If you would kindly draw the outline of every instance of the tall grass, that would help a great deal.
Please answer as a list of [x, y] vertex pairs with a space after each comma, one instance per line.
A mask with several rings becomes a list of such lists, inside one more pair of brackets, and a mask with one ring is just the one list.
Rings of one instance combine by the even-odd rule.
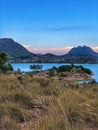
[[54, 78], [54, 79], [50, 77], [49, 78], [45, 77], [30, 76], [27, 74], [24, 75], [20, 75], [22, 76], [21, 81], [17, 78], [17, 75], [3, 75], [0, 79], [0, 130], [21, 130], [21, 124], [23, 124], [27, 123], [28, 124], [25, 129], [24, 127], [23, 129], [34, 130], [84, 130], [85, 127], [94, 128], [98, 128], [98, 84], [84, 84], [77, 87], [76, 88], [77, 84], [75, 82], [69, 83], [63, 80], [61, 81]]

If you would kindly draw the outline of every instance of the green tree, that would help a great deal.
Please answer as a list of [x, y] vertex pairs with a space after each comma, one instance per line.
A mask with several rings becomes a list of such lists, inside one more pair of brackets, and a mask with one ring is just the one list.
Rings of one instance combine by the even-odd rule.
[[30, 65], [30, 69], [34, 71], [33, 72], [41, 71], [42, 69], [42, 65], [37, 65], [39, 64], [35, 65], [37, 64], [32, 64], [34, 65]]
[[6, 63], [7, 59], [7, 54], [5, 52], [1, 52], [0, 55], [0, 64], [3, 65]]
[[4, 72], [11, 71], [13, 70], [13, 66], [12, 68], [11, 64], [6, 64], [7, 60], [7, 54], [4, 52], [0, 52], [0, 71], [6, 73]]

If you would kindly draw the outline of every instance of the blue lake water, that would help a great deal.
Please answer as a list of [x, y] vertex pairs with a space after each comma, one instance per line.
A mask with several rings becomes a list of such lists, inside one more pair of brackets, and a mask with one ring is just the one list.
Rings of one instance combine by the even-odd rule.
[[[28, 72], [30, 71], [30, 65], [34, 64], [32, 63], [12, 63], [12, 65], [15, 71], [16, 70], [19, 68], [21, 71]], [[78, 65], [82, 65], [84, 67], [88, 68], [94, 73], [93, 77], [96, 81], [97, 83], [98, 81], [98, 64], [75, 64]], [[64, 65], [69, 65], [67, 64], [62, 64], [48, 63], [42, 63], [41, 65], [44, 67], [41, 69], [45, 70], [53, 67], [54, 66], [59, 67], [57, 66]]]

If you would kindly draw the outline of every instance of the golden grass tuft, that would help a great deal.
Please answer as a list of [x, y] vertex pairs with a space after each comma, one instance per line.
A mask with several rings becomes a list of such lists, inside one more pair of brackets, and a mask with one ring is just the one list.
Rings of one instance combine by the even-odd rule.
[[[0, 77], [0, 130], [17, 130], [21, 130], [21, 123], [27, 123], [28, 125], [24, 130], [27, 128], [30, 130], [84, 130], [84, 128], [90, 126], [90, 128], [98, 128], [98, 84], [94, 83], [95, 84], [87, 84], [79, 85], [76, 88], [77, 84], [75, 82], [69, 83], [63, 80], [63, 78], [61, 82], [59, 79], [54, 79], [50, 77], [40, 77], [36, 76], [34, 77], [27, 74], [23, 75], [21, 75], [21, 82], [17, 79], [17, 75], [2, 75], [2, 77]], [[13, 124], [10, 123], [12, 122]]]

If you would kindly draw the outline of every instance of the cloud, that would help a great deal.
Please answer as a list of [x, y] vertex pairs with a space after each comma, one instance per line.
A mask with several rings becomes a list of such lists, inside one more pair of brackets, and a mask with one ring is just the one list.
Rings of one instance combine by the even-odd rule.
[[91, 48], [96, 52], [98, 52], [98, 46], [94, 47]]
[[65, 47], [61, 48], [34, 48], [27, 44], [28, 45], [22, 45], [31, 52], [38, 54], [40, 53], [41, 54], [52, 53], [58, 55], [66, 54], [72, 47], [72, 46]]
[[38, 31], [36, 32], [41, 31], [47, 31], [54, 32], [67, 31], [79, 31], [90, 30], [94, 31], [92, 30], [96, 30], [97, 27], [96, 26], [82, 25], [78, 25], [66, 26], [67, 25], [58, 27], [54, 26], [53, 27], [51, 26], [49, 27], [47, 26], [48, 27], [42, 26], [37, 27], [39, 26], [36, 27], [32, 27], [30, 26], [22, 28], [22, 31], [30, 32], [34, 32]]
[[27, 44], [22, 46], [26, 47], [25, 48], [29, 49], [30, 45]]
[[57, 32], [62, 31], [68, 31], [81, 30], [92, 29], [91, 25], [90, 27], [85, 25], [86, 26], [81, 25], [79, 26], [71, 26], [57, 27], [49, 27], [43, 28], [43, 30], [48, 31], [53, 31]]
[[[38, 53], [43, 54], [50, 53], [58, 55], [62, 55], [68, 53], [71, 48], [72, 50], [73, 46], [69, 46], [60, 48], [34, 48], [28, 44], [24, 44], [26, 45], [22, 45], [31, 52], [36, 54], [40, 54]], [[96, 52], [98, 52], [98, 46], [94, 47], [90, 47]]]

